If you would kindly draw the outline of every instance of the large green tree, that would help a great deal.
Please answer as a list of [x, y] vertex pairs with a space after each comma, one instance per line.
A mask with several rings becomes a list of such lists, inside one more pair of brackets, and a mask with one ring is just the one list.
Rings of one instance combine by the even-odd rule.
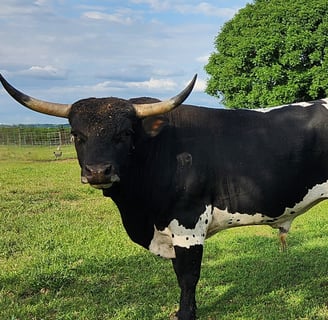
[[328, 96], [328, 0], [255, 0], [252, 4], [248, 4], [235, 15], [232, 20], [225, 23], [215, 40], [216, 51], [212, 53], [205, 69], [209, 76], [206, 92], [221, 99], [223, 104], [230, 108], [252, 108], [267, 107], [287, 103], [317, 99]]

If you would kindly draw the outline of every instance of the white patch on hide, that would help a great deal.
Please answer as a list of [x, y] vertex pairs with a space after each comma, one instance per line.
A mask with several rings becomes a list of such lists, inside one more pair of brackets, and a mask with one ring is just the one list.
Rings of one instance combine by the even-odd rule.
[[322, 99], [323, 103], [323, 105], [327, 110], [328, 108], [328, 98], [324, 98], [326, 99]]
[[208, 226], [210, 225], [212, 218], [212, 213], [211, 206], [206, 206], [205, 212], [199, 217], [198, 221], [193, 229], [187, 228], [180, 224], [177, 219], [173, 219], [168, 226], [168, 227], [163, 230], [159, 230], [154, 226], [154, 235], [149, 247], [150, 251], [155, 254], [165, 258], [175, 258], [174, 246], [177, 246], [185, 248], [189, 248], [195, 245], [203, 245], [206, 237]]
[[154, 233], [153, 238], [149, 246], [149, 250], [153, 253], [159, 256], [166, 258], [175, 258], [175, 254], [173, 245], [172, 240], [172, 234], [168, 228], [165, 228], [165, 229], [161, 231], [156, 228], [156, 226], [154, 226]]
[[[283, 108], [291, 105], [292, 106], [296, 106], [305, 107], [312, 106], [314, 103], [314, 101], [310, 102], [300, 102], [289, 104], [274, 107], [266, 108], [262, 108], [254, 109], [254, 111], [256, 111], [264, 113], [270, 112], [270, 111]], [[326, 108], [328, 109], [328, 98], [324, 98], [326, 99], [319, 99], [322, 101], [322, 105]]]
[[285, 107], [290, 106], [296, 105], [302, 107], [307, 107], [313, 105], [313, 103], [307, 102], [298, 102], [300, 103], [295, 103], [289, 104], [278, 106], [266, 108], [262, 108], [254, 109], [254, 111], [262, 112], [263, 113], [267, 113], [274, 110], [280, 109]]
[[211, 224], [212, 218], [212, 213], [211, 206], [206, 206], [205, 212], [200, 216], [198, 221], [193, 229], [189, 229], [184, 227], [185, 226], [180, 225], [177, 219], [172, 220], [169, 227], [172, 233], [172, 237], [173, 245], [186, 248], [190, 248], [190, 246], [198, 245], [202, 245], [204, 243], [209, 225]]

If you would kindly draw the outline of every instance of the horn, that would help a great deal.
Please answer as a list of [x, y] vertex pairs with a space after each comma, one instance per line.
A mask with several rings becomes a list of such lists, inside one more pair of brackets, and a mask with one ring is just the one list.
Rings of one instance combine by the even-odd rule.
[[28, 108], [38, 112], [54, 116], [60, 117], [67, 118], [71, 108], [71, 104], [65, 104], [53, 103], [40, 100], [34, 98], [24, 94], [16, 89], [12, 86], [5, 80], [0, 73], [0, 80], [3, 86], [8, 93], [18, 102]]
[[197, 75], [198, 74], [196, 74], [186, 88], [177, 95], [174, 97], [168, 100], [155, 103], [145, 104], [133, 104], [134, 110], [135, 108], [136, 113], [139, 118], [143, 118], [148, 116], [152, 116], [165, 113], [175, 108], [184, 102], [187, 97], [188, 97], [192, 90], [196, 81]]

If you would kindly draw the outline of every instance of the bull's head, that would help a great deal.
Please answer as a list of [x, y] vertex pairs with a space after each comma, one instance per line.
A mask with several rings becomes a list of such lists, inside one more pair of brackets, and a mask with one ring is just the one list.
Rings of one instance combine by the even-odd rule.
[[[0, 80], [5, 89], [13, 98], [26, 107], [38, 112], [59, 117], [68, 118], [72, 128], [72, 133], [74, 137], [76, 149], [81, 170], [81, 179], [83, 183], [88, 183], [96, 188], [105, 189], [109, 188], [115, 183], [120, 181], [121, 168], [125, 165], [128, 157], [134, 146], [134, 131], [140, 120], [159, 115], [168, 112], [181, 104], [188, 96], [191, 92], [196, 80], [196, 74], [188, 86], [180, 93], [169, 100], [149, 103], [134, 103], [130, 100], [126, 100], [115, 98], [90, 98], [78, 101], [72, 104], [61, 104], [48, 102], [36, 99], [24, 94], [10, 85], [0, 74]], [[162, 125], [158, 120], [150, 125], [148, 123], [146, 131], [152, 136], [156, 135]]]

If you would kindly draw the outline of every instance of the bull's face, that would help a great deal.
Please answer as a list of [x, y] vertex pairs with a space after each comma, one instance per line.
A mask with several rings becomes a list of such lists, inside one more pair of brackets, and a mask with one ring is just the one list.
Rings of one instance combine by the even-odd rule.
[[[121, 178], [122, 170], [127, 164], [133, 147], [134, 131], [136, 123], [141, 119], [162, 114], [167, 112], [180, 105], [188, 96], [191, 92], [196, 80], [196, 75], [186, 88], [178, 95], [166, 101], [137, 104], [126, 100], [115, 98], [101, 98], [103, 99], [92, 98], [81, 100], [73, 104], [61, 104], [48, 102], [39, 100], [24, 94], [10, 85], [0, 74], [0, 80], [7, 92], [16, 100], [23, 105], [35, 111], [59, 117], [68, 118], [72, 127], [72, 131], [75, 141], [75, 145], [82, 173], [82, 183], [88, 183], [97, 188], [105, 189], [109, 188], [115, 183], [119, 183]], [[154, 135], [151, 129], [149, 134]]]
[[135, 124], [138, 119], [130, 101], [112, 98], [106, 98], [104, 99], [86, 99], [73, 104], [69, 116], [73, 136], [80, 166], [81, 166], [81, 179], [82, 183], [87, 183], [96, 188], [105, 189], [109, 188], [115, 183], [120, 181], [123, 168], [127, 166], [129, 158], [133, 151], [133, 136], [135, 129]]

